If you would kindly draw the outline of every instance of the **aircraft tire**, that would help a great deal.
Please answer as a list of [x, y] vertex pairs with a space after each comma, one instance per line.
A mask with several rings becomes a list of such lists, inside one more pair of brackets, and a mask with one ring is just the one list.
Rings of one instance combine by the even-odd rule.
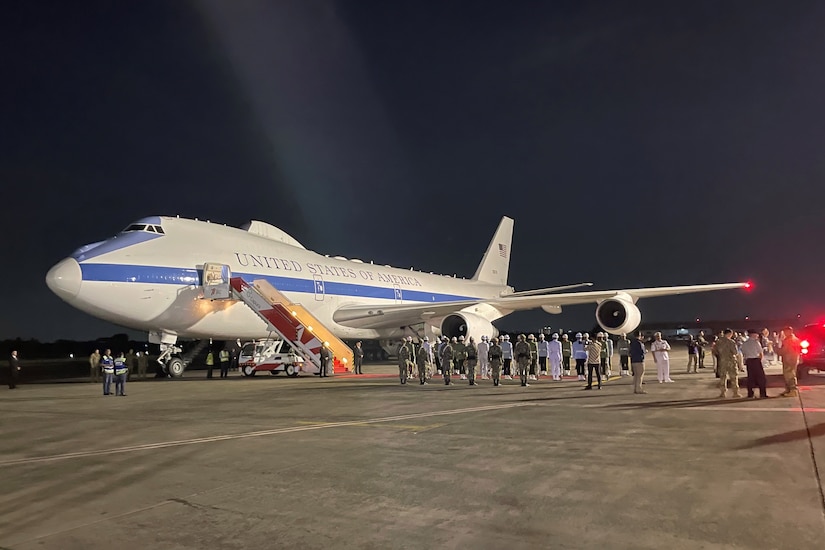
[[182, 359], [174, 357], [167, 362], [166, 367], [166, 372], [174, 378], [181, 378], [185, 369], [184, 363]]

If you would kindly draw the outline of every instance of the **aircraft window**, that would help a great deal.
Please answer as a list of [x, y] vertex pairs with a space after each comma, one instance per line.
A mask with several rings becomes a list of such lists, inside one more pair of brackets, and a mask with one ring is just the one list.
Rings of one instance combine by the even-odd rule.
[[155, 230], [158, 234], [165, 234], [163, 228], [160, 226], [154, 226]]
[[143, 231], [146, 229], [146, 225], [142, 224], [133, 224], [124, 229], [123, 232], [138, 231]]
[[147, 231], [150, 232], [156, 232], [155, 227], [150, 225], [148, 226], [147, 227]]

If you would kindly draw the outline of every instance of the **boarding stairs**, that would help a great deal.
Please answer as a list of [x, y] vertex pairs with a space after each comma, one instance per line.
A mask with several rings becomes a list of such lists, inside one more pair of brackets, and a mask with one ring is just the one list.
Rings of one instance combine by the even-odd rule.
[[292, 303], [286, 296], [264, 279], [254, 280], [251, 284], [239, 277], [233, 277], [229, 281], [233, 297], [244, 302], [248, 306], [267, 324], [268, 329], [290, 343], [294, 351], [320, 369], [320, 349], [325, 342], [333, 355], [333, 373], [345, 373], [353, 368], [353, 351], [315, 318], [312, 314], [299, 304]]

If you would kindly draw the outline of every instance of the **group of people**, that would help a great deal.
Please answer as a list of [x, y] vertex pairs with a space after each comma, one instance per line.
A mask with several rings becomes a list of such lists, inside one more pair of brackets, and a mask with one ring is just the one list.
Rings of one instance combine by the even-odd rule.
[[716, 363], [716, 373], [719, 378], [720, 397], [726, 397], [728, 385], [732, 391], [733, 397], [741, 397], [738, 380], [739, 373], [747, 370], [747, 398], [756, 398], [755, 389], [759, 390], [759, 398], [769, 397], [766, 390], [767, 382], [764, 370], [765, 363], [779, 359], [782, 365], [785, 390], [780, 397], [798, 397], [797, 369], [802, 351], [800, 339], [796, 336], [792, 327], [786, 325], [780, 332], [771, 334], [767, 329], [747, 331], [747, 335], [734, 333], [731, 329], [724, 330], [715, 338], [711, 347]]
[[[110, 349], [106, 349], [102, 356], [97, 348], [90, 356], [89, 360], [90, 364], [92, 382], [99, 383], [101, 372], [103, 380], [103, 395], [112, 395], [111, 390], [113, 381], [115, 385], [115, 395], [120, 396], [126, 396], [125, 391], [125, 387], [130, 368], [130, 363], [141, 364], [140, 357], [146, 355], [141, 353], [135, 354], [133, 350], [129, 351], [130, 359], [122, 352], [114, 358]], [[145, 378], [148, 361], [144, 363], [143, 371], [143, 378]]]
[[[93, 353], [89, 356], [90, 374], [90, 381], [93, 383], [99, 383], [103, 374], [104, 382], [104, 394], [110, 394], [106, 385], [105, 376], [107, 372], [104, 360], [108, 356], [114, 366], [115, 363], [121, 364], [120, 370], [124, 376], [124, 381], [131, 380], [132, 374], [142, 379], [146, 379], [148, 364], [148, 353], [139, 351], [136, 354], [132, 348], [125, 355], [122, 351], [117, 357], [111, 357], [111, 350], [107, 349], [106, 354], [101, 355], [99, 349], [95, 349]], [[113, 373], [116, 377], [118, 373]], [[111, 386], [112, 379], [109, 383]]]
[[[492, 378], [494, 387], [500, 385], [502, 374], [505, 379], [513, 379], [511, 371], [516, 370], [522, 386], [526, 386], [541, 375], [550, 375], [554, 381], [571, 375], [571, 359], [574, 363], [578, 381], [586, 381], [585, 391], [595, 388], [601, 389], [603, 381], [612, 376], [612, 360], [615, 349], [620, 357], [620, 375], [634, 377], [633, 392], [644, 394], [645, 361], [648, 355], [653, 357], [658, 383], [673, 383], [670, 373], [670, 343], [657, 331], [647, 348], [644, 332], [637, 332], [632, 339], [623, 333], [616, 343], [605, 333], [599, 331], [593, 339], [588, 333], [576, 333], [572, 342], [567, 335], [552, 334], [548, 341], [544, 335], [519, 335], [514, 345], [508, 335], [490, 339], [484, 335], [478, 344], [473, 337], [443, 337], [433, 345], [427, 336], [419, 345], [409, 336], [400, 342], [397, 349], [400, 383], [404, 384], [417, 373], [419, 384], [424, 385], [435, 375], [441, 375], [445, 384], [450, 386], [453, 375], [476, 386], [476, 366], [482, 380]], [[721, 390], [720, 397], [726, 397], [728, 385], [732, 388], [734, 397], [740, 397], [737, 374], [747, 369], [748, 398], [755, 398], [755, 388], [759, 389], [761, 397], [767, 397], [763, 362], [781, 358], [786, 389], [782, 396], [797, 396], [796, 370], [801, 352], [800, 344], [791, 327], [785, 327], [779, 334], [753, 330], [745, 336], [728, 329], [721, 332], [709, 342], [702, 330], [696, 338], [689, 337], [687, 373], [694, 373], [705, 367], [706, 348], [711, 350]]]
[[[572, 343], [567, 334], [560, 335], [554, 332], [548, 340], [544, 334], [519, 335], [514, 344], [508, 335], [491, 339], [484, 335], [478, 344], [472, 336], [465, 340], [464, 336], [449, 338], [444, 336], [435, 344], [431, 344], [429, 337], [425, 337], [420, 344], [415, 343], [411, 335], [399, 342], [397, 352], [400, 383], [405, 385], [417, 370], [420, 385], [424, 385], [434, 375], [442, 375], [445, 385], [451, 385], [453, 376], [458, 376], [472, 385], [476, 385], [476, 366], [483, 381], [492, 378], [494, 387], [500, 385], [501, 379], [512, 379], [515, 371], [523, 387], [529, 386], [530, 381], [538, 380], [540, 376], [549, 376], [556, 381], [562, 380], [563, 375], [571, 375], [571, 360], [575, 360], [579, 381], [588, 380], [588, 389], [592, 388], [592, 375], [596, 372], [599, 388], [603, 377], [610, 377], [610, 362], [614, 352], [613, 341], [601, 332], [592, 340], [587, 333], [577, 333]], [[586, 365], [592, 366], [586, 378]]]

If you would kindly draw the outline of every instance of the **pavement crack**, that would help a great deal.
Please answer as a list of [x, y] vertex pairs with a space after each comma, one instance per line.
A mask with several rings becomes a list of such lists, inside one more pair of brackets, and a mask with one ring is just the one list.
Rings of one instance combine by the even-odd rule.
[[[823, 520], [825, 520], [825, 489], [823, 489], [822, 475], [818, 467], [815, 449], [813, 442], [813, 436], [807, 415], [801, 395], [800, 393], [797, 397], [799, 401], [804, 424], [807, 432], [810, 454], [815, 477], [818, 487], [823, 516]], [[823, 528], [825, 529], [825, 524], [823, 524]]]

